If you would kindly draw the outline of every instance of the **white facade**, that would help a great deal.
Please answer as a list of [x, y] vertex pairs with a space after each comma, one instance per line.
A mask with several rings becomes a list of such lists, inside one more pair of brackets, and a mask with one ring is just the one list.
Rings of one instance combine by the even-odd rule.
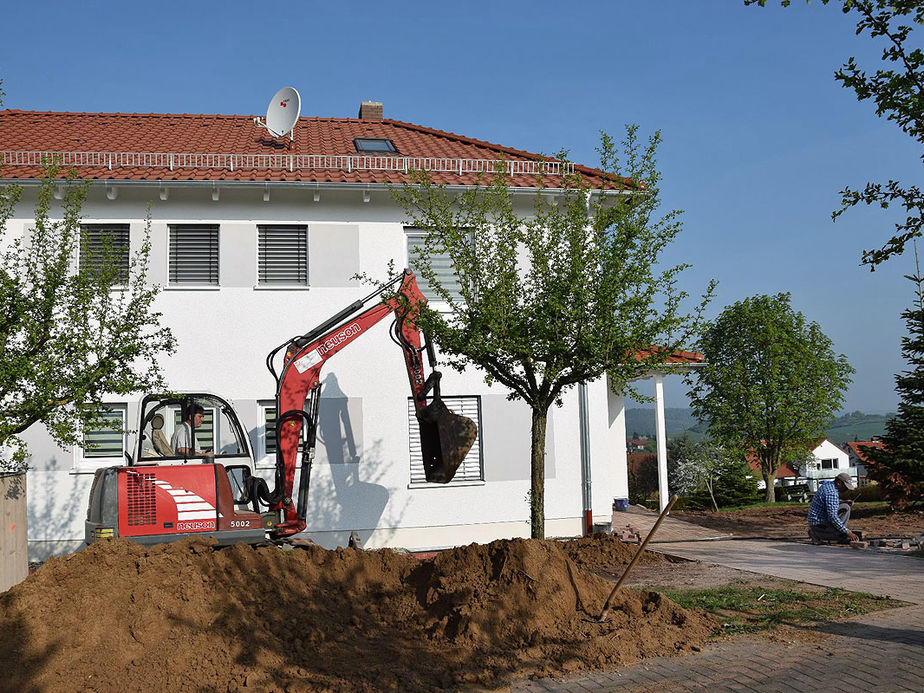
[[803, 475], [812, 491], [816, 491], [821, 481], [832, 479], [841, 473], [846, 472], [857, 482], [857, 468], [851, 465], [848, 453], [827, 439], [823, 439], [812, 451], [812, 457], [805, 465]]
[[[271, 477], [272, 459], [265, 454], [265, 406], [272, 404], [275, 383], [263, 364], [267, 353], [293, 336], [303, 334], [372, 289], [352, 279], [357, 272], [383, 279], [389, 259], [398, 267], [408, 266], [403, 214], [381, 186], [365, 193], [358, 186], [322, 189], [318, 197], [309, 186], [226, 184], [216, 196], [211, 183], [176, 184], [164, 193], [157, 184], [114, 184], [117, 192], [108, 196], [104, 185], [93, 185], [83, 212], [86, 223], [129, 223], [132, 249], [141, 244], [147, 203], [152, 200], [151, 222], [152, 242], [150, 280], [165, 287], [155, 305], [179, 341], [176, 353], [162, 364], [170, 389], [212, 392], [232, 401], [253, 446], [259, 472]], [[444, 486], [410, 484], [409, 455], [408, 381], [401, 353], [388, 337], [388, 319], [331, 359], [324, 369], [317, 455], [311, 477], [306, 535], [326, 548], [346, 544], [351, 531], [357, 531], [366, 547], [401, 547], [418, 550], [529, 535], [528, 517], [530, 410], [522, 403], [506, 401], [506, 389], [487, 386], [479, 372], [461, 374], [443, 368], [442, 394], [478, 397], [481, 417], [482, 479]], [[78, 450], [59, 450], [40, 426], [26, 433], [31, 455], [28, 484], [30, 557], [35, 560], [81, 547], [87, 499], [95, 468], [124, 463], [121, 457], [87, 458]], [[545, 491], [546, 535], [573, 536], [583, 532], [581, 449], [577, 390], [573, 388], [549, 414]], [[610, 393], [603, 379], [588, 385], [593, 519], [609, 520], [613, 498], [628, 496], [623, 399]], [[308, 287], [269, 288], [257, 284], [258, 224], [304, 224], [308, 234]], [[219, 225], [219, 281], [217, 287], [170, 286], [168, 268], [168, 236], [171, 223]], [[30, 225], [36, 187], [28, 186], [7, 233], [24, 233]], [[137, 426], [139, 397], [109, 402], [124, 409], [129, 430]], [[135, 438], [129, 433], [124, 448], [132, 451]]]

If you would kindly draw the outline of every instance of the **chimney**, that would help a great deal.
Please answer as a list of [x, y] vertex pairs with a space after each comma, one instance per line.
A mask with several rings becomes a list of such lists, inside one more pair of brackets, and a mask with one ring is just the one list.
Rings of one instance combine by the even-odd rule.
[[367, 101], [363, 101], [360, 106], [358, 118], [362, 120], [377, 120], [379, 121], [383, 119], [383, 106], [382, 102]]

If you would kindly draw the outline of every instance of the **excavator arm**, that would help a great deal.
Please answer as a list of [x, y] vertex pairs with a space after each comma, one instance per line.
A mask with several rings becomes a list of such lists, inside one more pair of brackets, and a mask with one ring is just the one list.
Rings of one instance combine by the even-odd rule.
[[[264, 483], [252, 492], [252, 498], [260, 497], [280, 517], [270, 533], [274, 539], [290, 536], [304, 530], [311, 464], [314, 452], [320, 400], [320, 372], [327, 361], [387, 316], [395, 315], [391, 338], [402, 348], [418, 424], [426, 479], [431, 482], [444, 483], [450, 481], [474, 442], [478, 431], [475, 423], [450, 411], [441, 400], [439, 385], [440, 373], [433, 369], [435, 360], [432, 346], [414, 322], [415, 311], [426, 302], [411, 271], [405, 270], [402, 275], [365, 298], [355, 302], [306, 334], [294, 337], [270, 352], [266, 364], [276, 380], [276, 461], [275, 490], [270, 493]], [[302, 448], [302, 468], [297, 499], [293, 497], [298, 451]], [[398, 287], [394, 294], [370, 307], [365, 305]], [[427, 377], [421, 356], [426, 349], [431, 373]], [[277, 375], [274, 363], [285, 349], [281, 370]]]

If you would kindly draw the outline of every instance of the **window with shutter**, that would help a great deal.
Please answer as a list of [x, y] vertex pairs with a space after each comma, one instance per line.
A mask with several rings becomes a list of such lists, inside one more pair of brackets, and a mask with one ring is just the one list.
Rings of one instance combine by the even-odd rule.
[[122, 458], [124, 454], [124, 436], [126, 411], [124, 407], [114, 406], [104, 411], [101, 415], [105, 422], [101, 427], [84, 431], [84, 445], [83, 458], [89, 458], [115, 457]]
[[114, 286], [124, 286], [128, 284], [129, 276], [129, 224], [86, 224], [81, 226], [79, 268], [80, 274], [101, 274], [108, 277]]
[[215, 225], [171, 225], [169, 231], [169, 283], [181, 285], [219, 285], [219, 227]]
[[264, 439], [264, 454], [267, 456], [275, 456], [276, 452], [276, 409], [274, 405], [266, 405], [262, 406], [265, 426]]
[[[418, 258], [424, 247], [427, 231], [406, 227], [408, 266], [415, 273], [419, 288], [429, 301], [438, 301], [443, 300], [427, 282], [421, 274], [418, 268]], [[453, 300], [461, 300], [460, 282], [454, 270], [448, 252], [430, 256], [430, 266], [434, 271], [441, 286], [448, 291]]]
[[307, 226], [260, 225], [258, 229], [258, 284], [263, 285], [308, 285], [308, 257]]
[[[475, 422], [478, 427], [478, 435], [471, 449], [463, 461], [449, 485], [460, 483], [484, 481], [481, 439], [482, 424], [481, 419], [481, 402], [479, 396], [446, 396], [441, 398], [450, 410]], [[416, 417], [413, 399], [408, 397], [410, 465], [410, 484], [426, 484], [418, 425]]]

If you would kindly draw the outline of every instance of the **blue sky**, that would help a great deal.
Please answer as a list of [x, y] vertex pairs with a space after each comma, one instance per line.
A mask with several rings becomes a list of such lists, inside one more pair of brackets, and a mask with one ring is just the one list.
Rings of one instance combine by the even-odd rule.
[[[7, 108], [32, 110], [262, 114], [271, 95], [281, 86], [293, 85], [302, 93], [302, 115], [355, 117], [361, 100], [382, 100], [386, 116], [533, 151], [550, 153], [566, 147], [575, 161], [594, 166], [600, 129], [619, 135], [626, 123], [638, 123], [644, 134], [660, 128], [664, 141], [660, 154], [665, 207], [684, 210], [685, 231], [668, 253], [667, 261], [692, 263], [683, 284], [694, 295], [713, 277], [720, 282], [711, 314], [748, 295], [789, 291], [795, 307], [820, 325], [857, 370], [843, 408], [885, 412], [896, 407], [893, 375], [905, 366], [898, 351], [905, 329], [899, 315], [912, 301], [910, 252], [872, 273], [858, 265], [862, 248], [878, 247], [891, 233], [895, 212], [856, 209], [832, 223], [842, 187], [891, 178], [921, 185], [920, 147], [833, 80], [833, 72], [852, 54], [868, 69], [877, 68], [881, 46], [854, 34], [854, 23], [835, 6], [745, 7], [737, 0], [665, 0], [562, 3], [530, 2], [273, 3], [239, 2], [57, 2], [7, 3], [0, 12], [6, 30], [0, 45], [0, 70]], [[673, 377], [667, 385], [668, 405], [685, 406], [683, 383]]]

